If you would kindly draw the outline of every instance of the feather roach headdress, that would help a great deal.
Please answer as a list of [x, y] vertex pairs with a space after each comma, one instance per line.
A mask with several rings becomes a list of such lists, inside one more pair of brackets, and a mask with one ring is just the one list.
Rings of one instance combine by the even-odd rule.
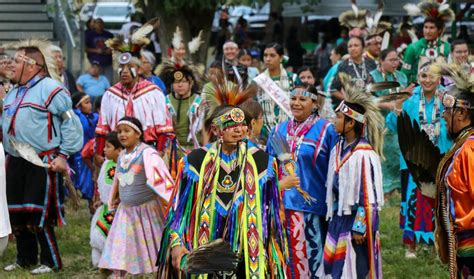
[[[384, 2], [380, 1], [376, 12], [373, 16], [370, 11], [358, 9], [357, 5], [356, 0], [351, 0], [352, 4], [352, 9], [348, 11], [344, 12], [339, 16], [339, 20], [340, 24], [347, 27], [351, 29], [357, 28], [361, 30], [365, 33], [364, 36], [370, 39], [370, 37], [375, 37], [376, 35], [380, 35], [391, 29], [391, 23], [384, 21], [380, 21], [383, 14]], [[388, 42], [389, 36], [384, 39]]]
[[[105, 44], [119, 54], [124, 53], [130, 53], [134, 57], [140, 57], [140, 53], [141, 49], [150, 43], [150, 40], [147, 36], [155, 29], [159, 28], [160, 22], [159, 18], [153, 18], [138, 29], [132, 34], [128, 42], [125, 41], [123, 35], [120, 34], [113, 38], [106, 41]], [[134, 59], [136, 63], [140, 64], [138, 59]]]
[[414, 4], [410, 3], [405, 5], [404, 8], [408, 13], [408, 15], [413, 16], [420, 16], [437, 18], [445, 22], [453, 21], [455, 19], [455, 15], [454, 11], [450, 7], [448, 1], [444, 0], [445, 1], [435, 0], [421, 0], [419, 4]]
[[[374, 96], [364, 87], [360, 87], [352, 80], [350, 76], [344, 73], [338, 74], [343, 85], [343, 93], [344, 99], [335, 111], [340, 112], [360, 123], [363, 123], [365, 127], [366, 137], [376, 152], [383, 158], [383, 134], [385, 121], [377, 105], [377, 102]], [[353, 105], [358, 105], [364, 108], [365, 113], [360, 113], [353, 109]]]
[[[51, 50], [52, 43], [45, 39], [29, 39], [9, 44], [2, 46], [6, 49], [34, 48], [37, 48], [42, 55], [44, 59], [45, 65], [39, 65], [44, 67], [46, 71], [48, 76], [56, 80], [61, 82], [61, 79], [57, 71], [53, 56], [53, 52]], [[36, 63], [39, 61], [35, 61]]]
[[447, 92], [443, 98], [443, 104], [447, 107], [462, 107], [470, 109], [474, 109], [474, 73], [472, 69], [474, 69], [474, 63], [471, 61], [471, 70], [467, 72], [461, 65], [454, 63], [449, 64], [443, 63], [436, 63], [431, 65], [429, 71], [433, 74], [438, 75], [445, 76], [451, 79], [455, 83], [451, 86], [445, 88], [446, 92]]
[[379, 35], [391, 29], [391, 23], [385, 21], [381, 21], [381, 18], [383, 14], [384, 5], [384, 1], [380, 1], [376, 13], [372, 16], [369, 12], [366, 16], [366, 25], [367, 25], [366, 29], [369, 37], [375, 35]]
[[[238, 85], [232, 82], [226, 82], [223, 76], [219, 75], [217, 79], [203, 88], [203, 98], [205, 101], [205, 111], [206, 121], [211, 120], [217, 125], [222, 128], [226, 128], [234, 122], [238, 122], [236, 117], [234, 117], [237, 111], [231, 110], [220, 114], [219, 112], [224, 110], [228, 107], [234, 107], [238, 109], [243, 116], [243, 111], [238, 108], [239, 105], [253, 97], [257, 93], [257, 88], [255, 85], [251, 85], [242, 90]], [[240, 122], [244, 121], [243, 117]]]
[[340, 14], [339, 19], [340, 24], [350, 29], [357, 28], [364, 29], [366, 26], [366, 20], [367, 10], [359, 10], [356, 4], [356, 0], [351, 0], [352, 4], [352, 9], [348, 11], [346, 11]]

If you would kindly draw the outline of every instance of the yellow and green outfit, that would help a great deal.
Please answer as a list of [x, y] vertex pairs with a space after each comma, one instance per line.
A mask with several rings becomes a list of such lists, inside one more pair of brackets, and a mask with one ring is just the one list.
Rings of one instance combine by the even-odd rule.
[[[233, 250], [241, 255], [242, 261], [234, 275], [238, 278], [284, 278], [287, 260], [286, 234], [284, 224], [284, 212], [278, 182], [278, 174], [276, 160], [251, 143], [242, 142], [236, 152], [230, 155], [222, 153], [219, 143], [213, 143], [195, 150], [181, 160], [179, 164], [177, 184], [169, 212], [167, 224], [163, 237], [158, 262], [158, 278], [173, 278], [171, 263], [171, 248], [182, 245], [190, 251], [219, 238], [229, 242]], [[223, 273], [210, 274], [209, 278], [223, 278]], [[208, 275], [188, 275], [192, 278], [208, 278]]]

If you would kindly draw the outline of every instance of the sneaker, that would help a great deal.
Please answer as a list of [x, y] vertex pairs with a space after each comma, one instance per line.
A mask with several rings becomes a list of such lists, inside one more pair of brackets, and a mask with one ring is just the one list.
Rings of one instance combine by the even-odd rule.
[[413, 259], [417, 257], [415, 252], [414, 251], [406, 250], [405, 253], [405, 258], [409, 259]]
[[19, 265], [20, 264], [14, 263], [12, 264], [11, 264], [5, 267], [4, 268], [3, 270], [7, 272], [13, 271], [15, 270], [23, 268]]
[[35, 275], [39, 274], [43, 274], [53, 272], [53, 269], [45, 265], [40, 265], [40, 266], [36, 268], [31, 271], [31, 274]]

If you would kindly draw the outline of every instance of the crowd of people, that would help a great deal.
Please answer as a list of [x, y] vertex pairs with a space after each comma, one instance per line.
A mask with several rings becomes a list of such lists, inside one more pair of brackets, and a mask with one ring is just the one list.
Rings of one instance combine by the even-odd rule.
[[[44, 40], [25, 40], [14, 45], [15, 57], [1, 56], [0, 75], [3, 79], [2, 140], [0, 152], [0, 255], [5, 248], [11, 233], [16, 241], [16, 261], [4, 267], [4, 272], [30, 268], [33, 275], [61, 270], [62, 263], [54, 228], [65, 223], [65, 201], [79, 195], [88, 202], [91, 219], [90, 238], [92, 265], [115, 277], [156, 273], [158, 278], [177, 278], [202, 275], [216, 278], [382, 278], [382, 263], [379, 214], [387, 195], [399, 189], [401, 196], [400, 221], [407, 258], [416, 258], [418, 245], [436, 245], [440, 260], [448, 265], [451, 279], [474, 277], [474, 66], [466, 40], [453, 40], [450, 44], [442, 39], [445, 22], [454, 19], [453, 11], [437, 1], [423, 0], [408, 12], [425, 16], [422, 39], [411, 37], [407, 47], [394, 49], [387, 37], [391, 25], [356, 7], [342, 14], [338, 21], [350, 31], [330, 52], [331, 67], [320, 81], [312, 67], [299, 67], [294, 73], [287, 68], [284, 46], [276, 42], [267, 44], [262, 54], [264, 69], [259, 69], [251, 50], [245, 48], [245, 38], [227, 39], [222, 44], [222, 58], [206, 67], [189, 59], [200, 47], [200, 35], [186, 43], [178, 26], [171, 43], [170, 57], [161, 62], [145, 47], [151, 43], [149, 33], [159, 26], [157, 20], [128, 26], [128, 36], [115, 36], [105, 31], [101, 20], [94, 20], [85, 39], [91, 68], [76, 80], [64, 66], [61, 49]], [[119, 82], [112, 83], [115, 74]]]

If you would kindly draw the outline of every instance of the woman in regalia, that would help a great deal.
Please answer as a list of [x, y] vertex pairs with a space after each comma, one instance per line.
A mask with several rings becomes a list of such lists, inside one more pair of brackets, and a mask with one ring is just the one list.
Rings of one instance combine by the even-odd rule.
[[286, 166], [288, 162], [281, 162], [280, 166], [281, 174], [280, 186], [283, 190], [283, 200], [287, 222], [288, 242], [290, 257], [287, 275], [290, 278], [313, 278], [322, 261], [324, 242], [327, 229], [325, 196], [326, 192], [325, 183], [327, 175], [330, 151], [337, 141], [337, 135], [332, 124], [318, 115], [318, 95], [315, 87], [306, 83], [297, 85], [290, 93], [290, 107], [293, 115], [292, 119], [277, 125], [270, 135], [267, 145], [267, 150], [269, 154], [282, 158], [283, 152], [278, 143], [278, 138], [282, 138], [289, 149], [292, 161], [295, 163], [296, 169], [295, 173], [288, 172]]

